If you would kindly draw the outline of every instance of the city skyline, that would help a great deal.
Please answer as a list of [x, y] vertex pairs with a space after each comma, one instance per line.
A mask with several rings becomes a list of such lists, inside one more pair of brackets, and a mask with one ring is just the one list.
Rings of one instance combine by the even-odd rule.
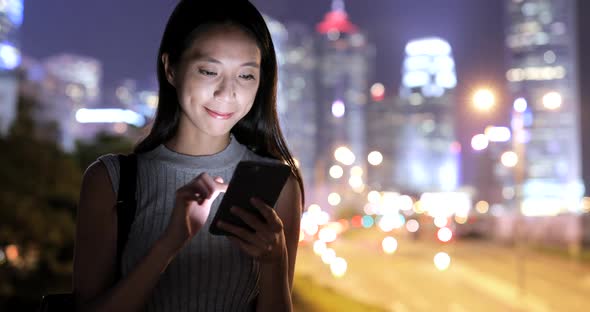
[[[481, 131], [482, 124], [508, 125], [509, 102], [503, 97], [507, 96], [505, 77], [504, 25], [503, 5], [502, 1], [483, 1], [449, 0], [442, 3], [435, 1], [373, 1], [370, 6], [363, 5], [362, 1], [349, 0], [344, 2], [350, 20], [364, 30], [377, 48], [376, 82], [384, 83], [386, 96], [397, 95], [401, 77], [401, 67], [405, 44], [412, 39], [428, 36], [440, 36], [452, 45], [457, 67], [457, 106], [456, 119], [463, 122], [456, 133], [463, 150], [468, 149], [471, 136]], [[107, 3], [81, 3], [66, 1], [59, 7], [49, 3], [25, 1], [25, 14], [21, 35], [21, 46], [24, 54], [40, 59], [65, 52], [94, 57], [101, 61], [104, 69], [103, 82], [105, 89], [113, 86], [128, 78], [144, 81], [154, 79], [156, 53], [164, 23], [176, 2], [172, 1], [145, 4], [138, 1], [128, 1], [111, 5]], [[300, 22], [313, 29], [330, 9], [331, 1], [283, 1], [253, 0], [263, 13], [281, 22]], [[489, 86], [498, 92], [499, 104], [494, 111], [487, 114], [475, 114], [470, 106], [470, 98], [475, 88]], [[464, 153], [462, 162], [465, 182], [472, 182], [474, 178], [469, 176], [478, 157], [472, 153]], [[580, 85], [583, 91], [587, 80], [583, 75]], [[580, 2], [580, 15], [586, 10]], [[580, 29], [587, 22], [580, 18]], [[588, 48], [581, 42], [580, 51]], [[586, 35], [585, 31], [580, 31], [580, 36]], [[581, 59], [580, 67], [586, 63]], [[141, 7], [141, 14], [135, 11]], [[582, 109], [583, 116], [588, 114]]]

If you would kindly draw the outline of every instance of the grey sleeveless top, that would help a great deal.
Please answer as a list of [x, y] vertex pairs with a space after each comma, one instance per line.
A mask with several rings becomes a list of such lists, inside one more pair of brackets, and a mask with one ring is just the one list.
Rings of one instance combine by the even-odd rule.
[[[245, 311], [254, 309], [254, 299], [259, 292], [260, 263], [232, 244], [225, 236], [212, 236], [208, 231], [211, 220], [216, 212], [223, 194], [213, 203], [207, 223], [180, 252], [169, 265], [162, 275], [146, 305], [146, 311]], [[191, 156], [177, 153], [162, 145], [149, 152], [138, 155], [137, 188], [137, 207], [134, 221], [131, 227], [127, 244], [122, 256], [122, 275], [127, 275], [145, 255], [157, 239], [161, 236], [167, 225], [174, 205], [175, 191], [203, 172], [207, 172], [211, 176], [221, 176], [227, 184], [240, 160], [276, 161], [256, 155], [232, 136], [230, 143], [224, 150], [214, 155], [202, 156]], [[112, 184], [113, 190], [117, 193], [119, 182], [119, 163], [116, 155], [110, 154], [98, 158], [107, 168]]]

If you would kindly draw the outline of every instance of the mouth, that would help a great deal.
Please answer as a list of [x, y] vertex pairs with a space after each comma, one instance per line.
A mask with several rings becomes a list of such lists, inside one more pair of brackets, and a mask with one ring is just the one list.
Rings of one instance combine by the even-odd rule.
[[209, 115], [216, 119], [222, 120], [226, 120], [232, 117], [233, 115], [233, 113], [223, 113], [212, 110], [205, 107], [206, 110]]

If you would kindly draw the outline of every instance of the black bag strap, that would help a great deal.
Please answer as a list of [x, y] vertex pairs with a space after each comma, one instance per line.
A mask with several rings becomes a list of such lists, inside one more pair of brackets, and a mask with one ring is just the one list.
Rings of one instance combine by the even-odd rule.
[[127, 242], [131, 226], [135, 217], [136, 205], [136, 198], [137, 160], [137, 155], [133, 153], [127, 155], [119, 154], [118, 156], [120, 167], [120, 175], [117, 202], [117, 256], [116, 260], [117, 268], [117, 280], [119, 280], [121, 276], [121, 261], [124, 248]]

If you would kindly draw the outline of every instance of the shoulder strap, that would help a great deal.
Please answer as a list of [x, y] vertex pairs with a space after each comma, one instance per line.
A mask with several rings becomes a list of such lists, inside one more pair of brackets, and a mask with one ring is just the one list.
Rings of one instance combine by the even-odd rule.
[[137, 159], [137, 155], [133, 153], [126, 155], [118, 154], [118, 156], [120, 167], [120, 175], [117, 202], [117, 256], [116, 260], [117, 268], [117, 281], [121, 276], [121, 260], [123, 251], [126, 244], [131, 226], [135, 215], [136, 205], [136, 197]]

